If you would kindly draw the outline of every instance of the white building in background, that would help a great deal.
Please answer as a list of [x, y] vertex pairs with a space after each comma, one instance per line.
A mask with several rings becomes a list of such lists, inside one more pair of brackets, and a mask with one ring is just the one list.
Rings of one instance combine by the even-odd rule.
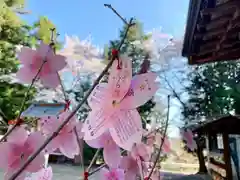
[[88, 37], [88, 38], [84, 40], [80, 40], [77, 36], [71, 36], [65, 35], [65, 41], [64, 48], [56, 53], [63, 55], [67, 58], [67, 64], [68, 64], [65, 70], [66, 71], [71, 71], [74, 75], [78, 75], [81, 73], [100, 73], [103, 69], [105, 66], [103, 62], [104, 61], [103, 54], [103, 50], [92, 44], [91, 43], [91, 37]]

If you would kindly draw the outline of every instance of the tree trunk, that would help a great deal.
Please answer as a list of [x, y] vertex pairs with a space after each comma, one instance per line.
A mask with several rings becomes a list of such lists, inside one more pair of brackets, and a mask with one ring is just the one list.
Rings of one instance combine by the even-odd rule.
[[204, 158], [202, 146], [198, 144], [200, 143], [198, 141], [197, 143], [197, 148], [196, 152], [197, 150], [197, 155], [199, 162], [199, 172], [197, 173], [207, 173], [208, 171], [207, 172], [207, 167], [206, 167]]

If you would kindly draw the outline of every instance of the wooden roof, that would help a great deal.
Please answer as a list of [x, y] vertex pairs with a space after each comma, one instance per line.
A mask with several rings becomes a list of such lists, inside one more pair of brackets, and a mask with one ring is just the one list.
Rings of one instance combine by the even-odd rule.
[[205, 124], [200, 125], [193, 129], [193, 132], [199, 133], [198, 132], [207, 134], [212, 132], [217, 133], [221, 133], [236, 134], [240, 134], [240, 116], [236, 116], [228, 115], [229, 116], [224, 116], [218, 119], [209, 122], [203, 123]]
[[189, 64], [200, 64], [217, 61], [232, 60], [240, 58], [240, 0], [190, 0], [187, 22], [182, 54], [183, 56], [188, 58]]

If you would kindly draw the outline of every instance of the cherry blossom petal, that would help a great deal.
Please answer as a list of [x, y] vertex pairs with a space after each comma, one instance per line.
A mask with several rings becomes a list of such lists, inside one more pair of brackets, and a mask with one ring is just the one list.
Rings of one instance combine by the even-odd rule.
[[197, 145], [195, 141], [191, 142], [193, 143], [187, 144], [187, 145], [190, 150], [193, 151], [197, 149]]
[[120, 169], [112, 169], [109, 171], [108, 169], [104, 168], [102, 168], [100, 172], [100, 179], [103, 180], [115, 179], [120, 180], [124, 180], [124, 170]]
[[[9, 180], [9, 178], [17, 171], [14, 169], [7, 169], [9, 170], [5, 173], [4, 174], [4, 180]], [[14, 179], [17, 180], [24, 180], [24, 179], [26, 175], [26, 171], [23, 171], [20, 175], [19, 174], [17, 178]]]
[[[8, 169], [18, 169], [24, 161], [24, 160], [21, 159], [21, 155], [20, 154], [17, 156], [9, 157], [10, 162], [9, 163], [8, 161], [9, 165]], [[19, 149], [14, 149], [17, 150]]]
[[[162, 151], [163, 153], [167, 153], [171, 152], [171, 146], [170, 142], [167, 137], [165, 137], [162, 147]], [[157, 133], [156, 136], [156, 144], [159, 148], [161, 146], [163, 138], [161, 134], [159, 133]]]
[[70, 132], [60, 136], [61, 138], [57, 139], [60, 140], [60, 146], [59, 148], [61, 152], [62, 153], [69, 158], [73, 159], [75, 155], [78, 155], [80, 151], [79, 148], [79, 147], [76, 136], [74, 133], [75, 132]]
[[76, 125], [75, 127], [79, 138], [82, 139], [84, 136], [84, 132], [82, 132], [83, 124], [80, 120]]
[[110, 145], [110, 143], [106, 146], [104, 146], [103, 153], [104, 160], [107, 165], [111, 168], [117, 168], [119, 166], [121, 159], [121, 154], [120, 149], [113, 141]]
[[122, 169], [114, 169], [114, 173], [116, 174], [118, 180], [124, 180], [124, 176], [125, 178], [124, 174], [124, 170]]
[[130, 163], [128, 162], [130, 162], [129, 159], [130, 158], [132, 157], [126, 156], [122, 156], [121, 159], [120, 166], [119, 167], [125, 170], [127, 170], [129, 166]]
[[[67, 111], [62, 113], [58, 116], [47, 116], [43, 117], [40, 119], [41, 125], [41, 129], [43, 133], [48, 135], [53, 133], [59, 127], [59, 123], [63, 122], [70, 114], [71, 113]], [[64, 126], [64, 130], [68, 132], [72, 131], [73, 129], [78, 123], [76, 116], [77, 115], [73, 115], [68, 124]]]
[[45, 116], [47, 117], [42, 117], [40, 120], [41, 130], [43, 133], [47, 135], [52, 134], [52, 132], [56, 130], [56, 129], [59, 125], [59, 124], [56, 117], [54, 116]]
[[44, 168], [43, 172], [42, 176], [43, 174], [42, 178], [43, 177], [42, 179], [45, 180], [51, 180], [53, 176], [52, 167], [50, 166], [46, 168]]
[[23, 143], [27, 140], [28, 136], [28, 132], [24, 129], [25, 128], [21, 126], [16, 128], [15, 129], [8, 137], [7, 140], [8, 142], [21, 145], [21, 144], [25, 144]]
[[45, 139], [43, 135], [38, 131], [31, 133], [25, 143], [25, 144], [28, 148], [32, 148], [34, 150], [38, 149], [38, 147], [42, 145]]
[[34, 72], [28, 67], [24, 67], [26, 66], [22, 67], [21, 67], [16, 74], [16, 76], [21, 82], [29, 84], [33, 81], [34, 77], [37, 75], [37, 71], [35, 72]]
[[38, 55], [44, 58], [48, 56], [49, 55], [51, 54], [49, 53], [54, 53], [50, 46], [46, 44], [45, 44], [42, 42], [41, 42], [37, 50]]
[[130, 171], [134, 173], [135, 175], [137, 174], [139, 169], [138, 166], [137, 161], [132, 158], [131, 156], [127, 155], [128, 156], [124, 156], [121, 158], [120, 167], [120, 168], [124, 169], [126, 171]]
[[197, 145], [195, 139], [194, 141], [194, 136], [191, 130], [187, 129], [186, 131], [184, 130], [181, 132], [183, 140], [186, 141], [187, 145], [187, 146], [191, 151], [195, 151], [193, 150], [197, 149]]
[[147, 145], [152, 146], [154, 145], [155, 139], [155, 135], [149, 135], [147, 138], [146, 143]]
[[130, 170], [129, 170], [125, 172], [125, 177], [124, 175], [125, 179], [126, 180], [136, 180], [136, 175], [138, 174]]
[[42, 151], [28, 166], [26, 169], [28, 172], [36, 172], [40, 170], [40, 169], [44, 167], [45, 160], [44, 155], [44, 154]]
[[[49, 45], [45, 45], [44, 43], [41, 43], [38, 49], [35, 51], [28, 48], [22, 48], [21, 52], [19, 53], [19, 57], [21, 61], [24, 66], [17, 71], [17, 77], [22, 81], [25, 83], [31, 83], [33, 79], [37, 74], [41, 66], [42, 68], [40, 72], [39, 73], [39, 78], [44, 86], [51, 88], [55, 88], [60, 84], [58, 74], [57, 76], [57, 71], [62, 69], [62, 68], [66, 66], [66, 62], [64, 57], [60, 55], [55, 55], [52, 49]], [[42, 63], [44, 62], [45, 59], [46, 61], [43, 67], [42, 67]]]
[[109, 124], [109, 120], [110, 120], [106, 114], [104, 110], [105, 109], [98, 109], [100, 110], [92, 111], [90, 112], [84, 124], [83, 128], [84, 136], [84, 140], [92, 140], [97, 138], [105, 132], [108, 128]]
[[113, 63], [109, 77], [108, 84], [109, 93], [111, 96], [111, 101], [114, 100], [117, 102], [121, 101], [128, 91], [129, 88], [131, 83], [132, 75], [132, 62], [129, 58], [122, 56], [121, 58], [120, 56], [121, 68], [122, 69], [118, 69], [118, 60], [115, 60]]
[[126, 150], [131, 151], [132, 147], [135, 143], [140, 143], [142, 138], [142, 125], [141, 118], [137, 110], [133, 109], [135, 110], [123, 110], [111, 117], [111, 126], [109, 129], [111, 136], [118, 146]]
[[36, 55], [36, 51], [31, 49], [31, 48], [26, 47], [22, 47], [20, 51], [20, 52], [17, 53], [17, 55], [20, 61], [23, 65], [27, 65], [27, 66], [31, 64], [32, 62], [32, 58], [33, 60]]
[[56, 137], [47, 145], [45, 149], [48, 154], [49, 152], [49, 154], [53, 152], [60, 147], [60, 142], [62, 141], [58, 139], [61, 137], [58, 136]]
[[96, 109], [100, 107], [98, 106], [104, 101], [105, 95], [107, 88], [106, 90], [107, 86], [107, 83], [101, 83], [97, 85], [94, 89], [90, 95], [88, 99], [88, 104], [92, 109]]
[[95, 139], [91, 140], [88, 140], [84, 141], [91, 147], [96, 148], [103, 148], [104, 146], [104, 142], [103, 144], [102, 137], [103, 137], [101, 134], [101, 136]]
[[135, 159], [137, 159], [140, 155], [141, 159], [141, 160], [147, 161], [150, 160], [151, 154], [149, 148], [143, 143], [138, 143], [140, 144], [135, 144], [137, 145], [133, 146], [131, 153], [132, 157]]
[[103, 167], [100, 171], [100, 175], [99, 173], [100, 177], [100, 180], [107, 180], [107, 176], [106, 176], [109, 172], [109, 170], [108, 169], [104, 167], [104, 169]]
[[52, 169], [50, 166], [46, 168], [43, 168], [39, 171], [35, 173], [34, 173], [29, 177], [25, 178], [25, 180], [51, 180], [53, 176]]
[[61, 70], [67, 65], [66, 58], [65, 56], [54, 54], [50, 54], [48, 58], [49, 60], [48, 62], [50, 66], [50, 68], [53, 72], [57, 72]]
[[[77, 116], [75, 115], [73, 115], [70, 120], [65, 127], [67, 132], [68, 132], [72, 131], [75, 126], [76, 128], [76, 124], [77, 125], [79, 121], [77, 120]], [[61, 123], [62, 122], [69, 116], [71, 112], [70, 111], [66, 111], [62, 113], [59, 115], [59, 119]], [[59, 124], [58, 125], [59, 127]]]
[[1, 142], [0, 145], [0, 168], [7, 169], [12, 162], [14, 161], [15, 157], [13, 157], [11, 151], [12, 153], [13, 148], [13, 144], [4, 142]]
[[56, 88], [59, 84], [60, 86], [60, 81], [58, 76], [57, 73], [52, 73], [50, 74], [46, 74], [48, 75], [41, 76], [41, 81], [44, 86], [50, 88]]
[[156, 82], [155, 81], [157, 77], [157, 74], [150, 72], [151, 73], [147, 73], [134, 76], [134, 77], [132, 81], [131, 86], [127, 94], [121, 103], [121, 109], [133, 109], [138, 107], [144, 104], [151, 99], [159, 88]]
[[[44, 138], [42, 134], [38, 131], [38, 132], [31, 133], [28, 138], [24, 145], [26, 149], [27, 150], [31, 150], [35, 152], [43, 143], [44, 142]], [[38, 171], [43, 167], [45, 160], [43, 152], [41, 152], [30, 164], [27, 168], [27, 171], [32, 172], [36, 172]], [[25, 154], [30, 156], [32, 154]], [[30, 152], [28, 153], [34, 153], [32, 152], [28, 151]]]

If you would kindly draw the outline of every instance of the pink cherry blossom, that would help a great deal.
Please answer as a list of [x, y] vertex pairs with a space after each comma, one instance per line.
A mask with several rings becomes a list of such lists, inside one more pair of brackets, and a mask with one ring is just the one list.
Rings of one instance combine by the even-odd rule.
[[155, 135], [152, 134], [148, 136], [146, 142], [147, 145], [152, 146], [155, 142]]
[[66, 65], [65, 57], [60, 55], [55, 55], [53, 51], [49, 46], [42, 43], [41, 43], [38, 49], [36, 50], [31, 49], [26, 47], [21, 48], [21, 50], [18, 54], [18, 57], [23, 66], [21, 67], [17, 73], [17, 77], [24, 83], [31, 83], [34, 78], [37, 74], [43, 63], [44, 63], [44, 64], [38, 76], [39, 79], [44, 86], [51, 88], [56, 88], [60, 83], [58, 76], [58, 71], [62, 70]]
[[84, 132], [82, 132], [83, 123], [81, 121], [77, 122], [77, 123], [75, 127], [77, 132], [78, 137], [81, 139], [84, 137]]
[[150, 160], [151, 156], [151, 148], [147, 146], [147, 145], [143, 143], [139, 143], [139, 144], [134, 145], [131, 151], [131, 156], [132, 156], [134, 160], [136, 160], [137, 163], [139, 168], [140, 175], [142, 176], [144, 167], [143, 166], [143, 162], [146, 162]]
[[[73, 116], [69, 123], [63, 127], [63, 128], [55, 138], [50, 142], [46, 148], [47, 152], [50, 153], [54, 151], [58, 148], [59, 148], [60, 152], [66, 156], [70, 158], [72, 158], [79, 153], [79, 147], [76, 135], [74, 131], [75, 126], [76, 128], [77, 123], [76, 116]], [[48, 136], [55, 132], [56, 130], [59, 126], [62, 121], [64, 121], [69, 114], [69, 112], [63, 112], [57, 117], [53, 116], [45, 117], [41, 118], [41, 122], [42, 130], [43, 133]]]
[[88, 103], [92, 110], [89, 115], [85, 122], [83, 129], [85, 134], [84, 139], [89, 140], [95, 139], [105, 132], [108, 128], [112, 137], [116, 144], [122, 148], [130, 151], [134, 143], [138, 143], [141, 142], [142, 136], [142, 127], [141, 118], [136, 108], [142, 105], [152, 98], [158, 88], [157, 84], [154, 80], [158, 77], [153, 73], [148, 73], [137, 75], [132, 79], [132, 65], [131, 60], [125, 57], [121, 57], [121, 69], [118, 69], [118, 63], [116, 60], [113, 64], [109, 77], [108, 83], [102, 83], [97, 86], [91, 94], [88, 100]]
[[[145, 135], [147, 140], [146, 141], [146, 145], [148, 145], [148, 146], [151, 150], [152, 152], [154, 149], [154, 145], [155, 145], [159, 148], [161, 146], [162, 140], [163, 139], [161, 134], [157, 132], [151, 131], [153, 132], [144, 131], [144, 135]], [[167, 137], [165, 137], [165, 139], [161, 149], [163, 153], [169, 153], [171, 150], [171, 146], [169, 141]]]
[[86, 143], [90, 146], [96, 148], [103, 148], [103, 155], [105, 163], [111, 168], [116, 168], [119, 166], [121, 159], [121, 154], [120, 149], [113, 140], [109, 132], [110, 131], [106, 131], [106, 132], [97, 138], [98, 139], [92, 140], [87, 140]]
[[[171, 145], [169, 139], [166, 137], [165, 136], [163, 144], [161, 149], [162, 153], [170, 153], [171, 151]], [[159, 133], [158, 132], [155, 136], [156, 140], [155, 144], [160, 148], [161, 145], [163, 140], [163, 136]]]
[[185, 142], [186, 140], [187, 146], [191, 151], [195, 151], [193, 150], [197, 149], [197, 145], [195, 139], [194, 141], [194, 137], [193, 134], [191, 130], [187, 129], [188, 130], [183, 130], [182, 133], [182, 137]]
[[125, 180], [124, 175], [124, 170], [122, 169], [111, 169], [109, 170], [105, 168], [102, 168], [100, 174], [100, 180]]
[[146, 144], [149, 146], [153, 148], [153, 146], [155, 142], [155, 134], [157, 134], [153, 131], [150, 131], [150, 132], [146, 130], [143, 130], [143, 135], [146, 139]]
[[[44, 138], [40, 132], [35, 132], [28, 135], [29, 133], [22, 127], [18, 127], [8, 136], [7, 141], [8, 142], [2, 142], [0, 145], [0, 152], [1, 150], [0, 159], [0, 168], [3, 168], [5, 172], [5, 179], [6, 179], [10, 178], [13, 173], [21, 167], [32, 153], [34, 153], [43, 142]], [[41, 152], [27, 167], [24, 171], [17, 179], [24, 179], [26, 171], [27, 172], [36, 172], [42, 168], [44, 164], [44, 154]]]
[[139, 167], [136, 159], [135, 159], [130, 155], [126, 155], [128, 156], [123, 156], [121, 160], [120, 168], [124, 169], [125, 171], [125, 179], [128, 180], [136, 180], [137, 173], [138, 175], [139, 173]]
[[49, 165], [49, 167], [41, 169], [41, 170], [37, 172], [32, 174], [31, 176], [24, 179], [25, 180], [52, 180], [53, 174], [52, 169]]
[[135, 147], [134, 145], [131, 151], [131, 155], [134, 159], [144, 161], [149, 161], [151, 157], [151, 151], [149, 147], [146, 144], [142, 143], [138, 143], [140, 144], [136, 144]]

